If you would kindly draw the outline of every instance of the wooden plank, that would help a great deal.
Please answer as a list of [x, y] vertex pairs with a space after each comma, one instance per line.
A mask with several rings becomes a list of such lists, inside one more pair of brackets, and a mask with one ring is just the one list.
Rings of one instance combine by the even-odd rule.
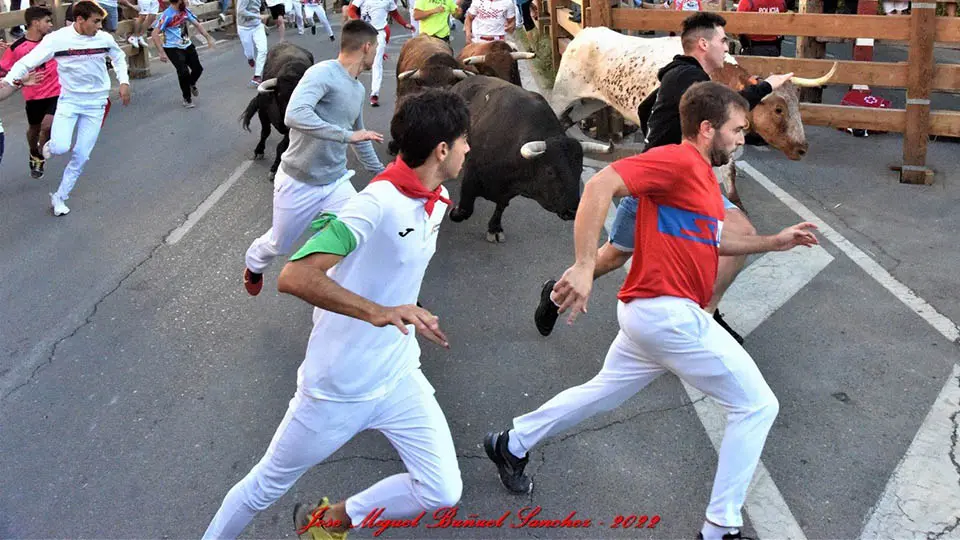
[[907, 91], [906, 122], [903, 149], [903, 168], [900, 179], [901, 182], [916, 184], [932, 184], [932, 176], [925, 167], [930, 119], [930, 105], [929, 100], [935, 65], [933, 44], [936, 21], [935, 7], [922, 7], [920, 3], [914, 2], [909, 20], [912, 33], [908, 59], [908, 71], [909, 85]]
[[[556, 21], [560, 28], [564, 30], [574, 37], [577, 35], [582, 28], [579, 24], [570, 20], [572, 13], [569, 8], [558, 8], [556, 15]], [[583, 14], [581, 14], [581, 21], [583, 18]]]
[[[861, 84], [873, 87], [906, 88], [908, 84], [908, 62], [870, 62], [836, 61], [838, 65], [837, 72], [827, 85], [848, 85]], [[764, 77], [773, 73], [784, 73], [793, 72], [796, 76], [810, 78], [818, 77], [828, 72], [835, 61], [824, 59], [807, 59], [779, 57], [736, 56], [737, 62], [752, 74]], [[931, 87], [932, 91], [960, 92], [960, 64], [940, 64], [935, 67]]]
[[[870, 15], [858, 16], [806, 13], [780, 13], [730, 12], [724, 14], [727, 24], [725, 28], [728, 33], [737, 34], [776, 34], [781, 35], [843, 37], [849, 38], [868, 37], [882, 37], [888, 39], [910, 39], [909, 17], [895, 17]], [[690, 14], [671, 10], [650, 10], [630, 8], [613, 8], [613, 27], [617, 29], [634, 30], [655, 30], [680, 32], [682, 21]]]
[[0, 13], [0, 28], [5, 29], [15, 27], [24, 24], [24, 10], [19, 10], [15, 11], [11, 11]]
[[930, 134], [937, 136], [960, 137], [960, 112], [956, 111], [938, 111], [930, 113]]
[[613, 26], [612, 15], [612, 9], [610, 5], [610, 0], [590, 0], [590, 5], [592, 14], [591, 25], [594, 26], [601, 26], [609, 28]]
[[[882, 109], [815, 104], [801, 104], [800, 109], [803, 122], [806, 126], [822, 126], [843, 129], [849, 128], [902, 133], [906, 130], [906, 109]], [[935, 111], [930, 114], [930, 122], [929, 133], [934, 136], [960, 137], [960, 112], [954, 111]]]
[[558, 41], [560, 37], [559, 25], [558, 21], [559, 15], [557, 5], [557, 0], [546, 0], [548, 3], [548, 10], [550, 14], [550, 34], [552, 58], [552, 63], [554, 71], [558, 69], [561, 57], [561, 53]]
[[806, 125], [827, 126], [841, 129], [850, 128], [903, 133], [905, 126], [905, 111], [901, 109], [879, 109], [873, 108], [801, 103], [800, 108], [802, 121]]
[[955, 17], [937, 17], [935, 23], [935, 33], [937, 42], [942, 42], [955, 43], [960, 42], [960, 18]]

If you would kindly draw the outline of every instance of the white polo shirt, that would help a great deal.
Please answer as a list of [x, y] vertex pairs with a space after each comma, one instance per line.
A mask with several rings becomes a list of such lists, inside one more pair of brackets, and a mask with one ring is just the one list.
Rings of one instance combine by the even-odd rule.
[[361, 19], [369, 23], [377, 30], [382, 30], [386, 27], [389, 12], [397, 9], [397, 5], [395, 0], [353, 0], [351, 4], [360, 10]]
[[514, 0], [475, 0], [466, 12], [473, 17], [472, 24], [472, 31], [475, 42], [479, 40], [479, 36], [494, 36], [501, 37], [506, 34], [506, 20], [516, 18], [516, 5]]
[[[328, 276], [345, 288], [373, 302], [388, 307], [416, 303], [426, 269], [435, 251], [439, 228], [448, 205], [439, 200], [428, 217], [423, 200], [408, 198], [388, 181], [377, 181], [370, 184], [350, 200], [336, 217], [353, 235], [357, 246], [328, 272]], [[337, 401], [364, 401], [385, 396], [404, 377], [420, 367], [420, 350], [413, 325], [408, 325], [409, 333], [404, 336], [394, 325], [378, 328], [364, 321], [316, 308], [313, 317], [314, 323], [304, 361], [298, 371], [298, 387], [306, 394], [317, 399]], [[321, 229], [292, 259], [325, 250], [310, 247], [326, 231]], [[446, 189], [442, 188], [443, 197], [448, 197]]]

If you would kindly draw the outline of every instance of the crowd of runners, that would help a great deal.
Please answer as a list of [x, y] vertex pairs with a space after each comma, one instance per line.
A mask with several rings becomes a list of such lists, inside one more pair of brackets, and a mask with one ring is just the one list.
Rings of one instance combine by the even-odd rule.
[[[409, 518], [460, 502], [463, 487], [451, 430], [420, 365], [420, 337], [443, 348], [449, 346], [437, 316], [417, 303], [444, 216], [452, 204], [443, 183], [456, 179], [470, 149], [470, 115], [465, 101], [449, 90], [428, 89], [404, 98], [391, 119], [389, 137], [365, 128], [361, 116], [368, 95], [359, 75], [373, 70], [369, 102], [377, 106], [389, 17], [412, 29], [392, 0], [354, 0], [345, 10], [337, 57], [310, 66], [292, 94], [285, 114], [291, 137], [275, 179], [271, 228], [252, 243], [246, 253], [242, 284], [252, 297], [262, 292], [264, 271], [279, 257], [287, 258], [277, 279], [279, 291], [314, 305], [313, 325], [290, 405], [261, 461], [227, 493], [203, 537], [234, 538], [307, 472], [363, 430], [378, 430], [389, 439], [407, 468], [337, 503], [322, 497], [293, 509], [295, 529], [303, 538], [340, 538], [375, 509], [384, 520]], [[729, 414], [710, 501], [696, 537], [712, 540], [742, 538], [742, 508], [767, 435], [778, 413], [778, 401], [740, 341], [711, 316], [719, 296], [738, 271], [723, 269], [750, 254], [818, 244], [812, 223], [801, 223], [767, 237], [738, 222], [720, 189], [713, 168], [727, 163], [744, 141], [749, 109], [791, 75], [775, 76], [739, 92], [709, 80], [704, 70], [727, 49], [722, 18], [699, 12], [683, 22], [683, 55], [675, 58], [675, 77], [665, 77], [650, 119], [645, 152], [612, 163], [586, 182], [574, 226], [572, 266], [544, 286], [534, 321], [545, 336], [564, 312], [571, 324], [586, 311], [594, 279], [620, 266], [631, 253], [634, 260], [618, 295], [619, 333], [609, 348], [601, 370], [591, 381], [564, 391], [481, 441], [505, 488], [526, 494], [534, 487], [524, 469], [535, 446], [594, 415], [614, 409], [663, 373], [672, 372], [720, 403]], [[107, 12], [95, 2], [84, 0], [72, 5], [73, 23], [53, 30], [50, 11], [38, 6], [25, 10], [25, 37], [6, 47], [1, 60], [0, 100], [22, 89], [27, 106], [30, 174], [39, 179], [49, 157], [73, 151], [58, 190], [50, 195], [55, 216], [70, 212], [65, 203], [93, 149], [110, 106], [111, 80], [106, 60], [111, 59], [123, 105], [131, 101], [125, 55], [111, 35], [100, 30]], [[517, 24], [514, 0], [476, 0], [465, 10], [450, 0], [418, 0], [411, 11], [421, 31], [449, 41], [450, 19], [465, 14], [469, 39], [503, 39]], [[149, 26], [161, 57], [176, 65], [184, 106], [190, 107], [203, 69], [183, 25], [192, 22], [211, 47], [214, 43], [183, 0], [172, 0], [154, 21], [145, 16], [136, 30]], [[238, 33], [258, 84], [267, 46], [258, 0], [237, 2]], [[346, 153], [351, 146], [374, 179], [358, 193], [351, 182]], [[607, 209], [615, 197], [623, 197], [609, 243], [597, 250]], [[321, 4], [304, 1], [298, 8], [336, 41]], [[387, 139], [392, 160], [385, 167], [372, 144]], [[284, 20], [284, 5], [267, 2], [273, 17]], [[315, 233], [299, 248], [295, 243], [310, 226]]]

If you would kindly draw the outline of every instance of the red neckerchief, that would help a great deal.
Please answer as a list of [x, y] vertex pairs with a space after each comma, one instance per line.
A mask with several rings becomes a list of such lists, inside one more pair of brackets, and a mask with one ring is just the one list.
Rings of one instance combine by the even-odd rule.
[[432, 213], [435, 204], [438, 200], [452, 206], [452, 201], [441, 195], [441, 186], [432, 191], [426, 189], [414, 171], [398, 157], [388, 165], [385, 170], [372, 179], [371, 183], [378, 181], [388, 181], [393, 184], [398, 191], [407, 197], [415, 199], [426, 199], [424, 206], [429, 217]]

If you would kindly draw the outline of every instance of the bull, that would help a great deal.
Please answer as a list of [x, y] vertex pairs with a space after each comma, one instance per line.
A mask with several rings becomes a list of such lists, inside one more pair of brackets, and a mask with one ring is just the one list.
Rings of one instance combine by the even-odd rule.
[[496, 208], [488, 224], [487, 241], [502, 242], [506, 240], [501, 221], [503, 213], [512, 198], [518, 195], [533, 199], [548, 211], [556, 214], [563, 220], [573, 220], [578, 206], [584, 152], [612, 153], [613, 146], [592, 142], [582, 142], [566, 135], [556, 115], [544, 97], [497, 78], [477, 75], [459, 83], [452, 88], [468, 104], [471, 120], [470, 130], [471, 148], [463, 166], [460, 200], [450, 214], [451, 220], [459, 223], [472, 215], [476, 198], [481, 197], [496, 203]]
[[522, 86], [518, 64], [518, 60], [528, 60], [536, 57], [535, 53], [515, 51], [506, 41], [498, 41], [486, 42], [482, 41], [477, 43], [470, 43], [463, 48], [457, 58], [466, 66], [474, 66], [480, 74], [500, 78], [518, 86]]
[[461, 62], [456, 59], [450, 46], [444, 41], [434, 37], [421, 34], [409, 40], [402, 46], [397, 65], [397, 80], [396, 101], [398, 105], [403, 96], [414, 92], [421, 88], [431, 87], [448, 88], [472, 75]]
[[[612, 107], [626, 119], [638, 126], [642, 126], [638, 108], [658, 88], [657, 71], [683, 52], [680, 37], [647, 38], [627, 36], [603, 27], [585, 28], [572, 40], [563, 54], [553, 88], [554, 103], [565, 128], [573, 125], [576, 118], [582, 118], [608, 105]], [[815, 79], [795, 77], [769, 95], [750, 112], [750, 128], [769, 144], [782, 152], [791, 160], [800, 160], [808, 150], [799, 108], [798, 87], [818, 87], [826, 83], [836, 71], [836, 62], [827, 74]], [[724, 67], [710, 75], [711, 79], [738, 90], [757, 81], [728, 54]], [[732, 161], [722, 168], [720, 175], [731, 201], [739, 202], [735, 184], [735, 169]]]
[[261, 128], [260, 139], [255, 149], [254, 159], [264, 159], [265, 143], [271, 132], [271, 124], [284, 137], [277, 146], [275, 160], [270, 169], [270, 180], [273, 181], [279, 166], [282, 155], [289, 145], [289, 130], [284, 123], [285, 113], [290, 97], [306, 70], [314, 64], [314, 57], [310, 51], [287, 42], [282, 42], [269, 49], [263, 71], [263, 82], [259, 85], [257, 95], [251, 99], [242, 116], [242, 127], [250, 132], [250, 122], [256, 113], [259, 117]]

